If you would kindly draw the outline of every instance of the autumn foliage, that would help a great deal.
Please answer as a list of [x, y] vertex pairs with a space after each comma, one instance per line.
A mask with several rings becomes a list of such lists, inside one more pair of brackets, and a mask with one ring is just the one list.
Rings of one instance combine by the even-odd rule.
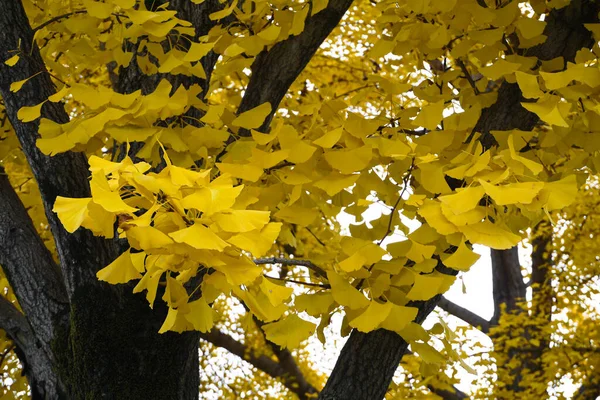
[[[598, 360], [598, 310], [596, 222], [600, 75], [598, 4], [589, 0], [517, 1], [465, 0], [352, 1], [348, 0], [268, 1], [4, 0], [0, 5], [0, 91], [3, 101], [0, 158], [6, 184], [0, 193], [0, 253], [2, 302], [0, 371], [12, 377], [3, 394], [22, 398], [29, 389], [19, 370], [24, 365], [33, 398], [82, 398], [123, 393], [138, 399], [153, 392], [134, 378], [118, 380], [128, 373], [126, 355], [106, 377], [92, 367], [105, 348], [140, 354], [146, 349], [165, 353], [147, 364], [177, 354], [169, 373], [155, 372], [165, 391], [186, 387], [169, 398], [192, 398], [216, 385], [222, 396], [237, 396], [217, 379], [199, 382], [197, 375], [220, 347], [250, 362], [254, 378], [245, 380], [233, 374], [234, 387], [253, 395], [252, 379], [281, 396], [359, 398], [462, 395], [455, 389], [457, 370], [482, 377], [471, 392], [477, 398], [538, 398], [561, 392], [565, 375], [584, 393], [598, 393], [599, 382], [591, 382]], [[479, 260], [473, 244], [492, 248], [495, 318], [484, 322], [453, 313], [441, 295]], [[333, 328], [350, 337], [327, 384], [305, 343], [327, 342]], [[420, 325], [438, 304], [491, 338], [490, 357], [471, 357], [468, 350], [486, 348], [444, 314], [430, 330]], [[40, 349], [25, 349], [28, 342], [16, 334], [6, 315], [20, 315]], [[523, 240], [532, 245], [529, 271], [511, 257]], [[198, 359], [193, 356], [201, 338], [212, 345]], [[86, 383], [99, 379], [115, 385], [112, 389]], [[408, 352], [392, 386], [387, 389], [402, 356]], [[354, 222], [340, 225], [340, 212]], [[178, 385], [174, 377], [195, 376]], [[31, 354], [48, 354], [34, 363]]]

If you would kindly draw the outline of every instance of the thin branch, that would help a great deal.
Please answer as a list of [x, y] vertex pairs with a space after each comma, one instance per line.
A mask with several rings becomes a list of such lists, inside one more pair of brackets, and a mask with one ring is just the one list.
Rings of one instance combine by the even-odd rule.
[[306, 228], [305, 228], [317, 241], [321, 246], [326, 247], [326, 244], [314, 233], [308, 227]]
[[286, 278], [274, 277], [266, 275], [264, 275], [264, 277], [271, 279], [292, 283], [299, 284], [307, 286], [316, 287], [323, 289], [329, 289], [332, 287], [328, 284], [320, 284], [314, 283], [295, 280]]
[[54, 364], [51, 357], [44, 351], [38, 347], [38, 341], [26, 317], [9, 301], [4, 297], [0, 295], [0, 329], [3, 329], [16, 346], [15, 353], [23, 366], [23, 372], [28, 378], [33, 393], [41, 387], [52, 390], [50, 393], [60, 393], [61, 384], [54, 371]]
[[[294, 383], [297, 390], [292, 390], [298, 395], [301, 400], [306, 400], [310, 394], [316, 394], [317, 390], [310, 384], [306, 380], [295, 361], [295, 360], [289, 349], [282, 348], [278, 345], [270, 341], [265, 336], [265, 340], [273, 352], [279, 360], [279, 365], [288, 373], [291, 380]], [[264, 323], [253, 316], [254, 321], [264, 335], [263, 327]]]
[[88, 10], [77, 10], [75, 11], [59, 15], [48, 20], [36, 27], [32, 29], [34, 33], [40, 30], [53, 23], [77, 14], [86, 14]]
[[437, 306], [450, 314], [460, 319], [474, 327], [480, 330], [484, 333], [488, 333], [490, 326], [490, 322], [476, 314], [467, 309], [460, 306], [450, 301], [442, 296]]
[[211, 343], [216, 346], [227, 350], [231, 353], [239, 357], [261, 371], [276, 379], [281, 379], [283, 384], [291, 391], [295, 393], [301, 398], [305, 398], [306, 393], [316, 393], [316, 389], [309, 384], [304, 379], [305, 386], [301, 387], [300, 383], [292, 371], [287, 370], [282, 364], [274, 361], [269, 357], [265, 355], [255, 356], [252, 350], [242, 343], [236, 340], [231, 336], [216, 329], [212, 329], [209, 333], [200, 333], [200, 337], [204, 340]]
[[[16, 193], [2, 167], [0, 165], [0, 261], [8, 280], [29, 320], [34, 334], [39, 342], [41, 351], [51, 352], [51, 343], [56, 336], [55, 329], [67, 327], [68, 303], [66, 291], [59, 268], [54, 261], [51, 254], [38, 234], [26, 209]], [[48, 323], [55, 320], [59, 325]]]
[[369, 84], [367, 85], [361, 86], [347, 91], [333, 97], [333, 99], [337, 99], [353, 93], [361, 90], [373, 87], [375, 87], [377, 86], [373, 84]]
[[379, 240], [377, 244], [381, 245], [382, 243], [389, 234], [392, 233], [392, 227], [394, 215], [401, 201], [403, 196], [406, 192], [411, 175], [413, 170], [415, 166], [415, 159], [413, 158], [409, 169], [403, 179], [403, 188], [399, 195], [397, 200], [394, 205], [390, 214], [387, 229], [383, 237]]
[[472, 77], [463, 61], [459, 59], [456, 59], [456, 64], [458, 65], [468, 81], [471, 87], [473, 88], [476, 95], [479, 95], [480, 93], [479, 89], [476, 86], [476, 84]]
[[444, 400], [461, 400], [468, 399], [469, 396], [455, 387], [452, 387], [453, 391], [444, 389], [440, 389], [430, 384], [426, 386], [430, 391], [440, 397]]
[[[88, 10], [77, 10], [75, 11], [59, 15], [48, 20], [44, 22], [38, 26], [31, 29], [34, 33], [38, 31], [55, 22], [57, 22], [65, 18], [71, 17], [71, 16], [79, 14], [86, 14]], [[125, 14], [113, 13], [111, 15], [118, 17], [127, 17], [127, 15]]]
[[327, 276], [326, 272], [321, 268], [309, 261], [310, 260], [292, 259], [276, 257], [271, 257], [269, 258], [260, 258], [254, 260], [255, 264], [261, 265], [266, 264], [280, 264], [294, 266], [302, 266], [306, 267], [310, 269], [320, 276], [326, 278]]

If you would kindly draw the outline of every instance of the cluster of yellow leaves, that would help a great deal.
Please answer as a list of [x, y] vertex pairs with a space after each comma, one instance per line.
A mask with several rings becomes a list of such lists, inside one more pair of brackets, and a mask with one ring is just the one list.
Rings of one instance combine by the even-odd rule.
[[[236, 295], [264, 325], [269, 340], [292, 348], [315, 331], [320, 339], [334, 312], [344, 312], [343, 333], [351, 327], [367, 332], [381, 327], [395, 331], [414, 344], [413, 349], [436, 366], [441, 361], [413, 320], [417, 312], [410, 302], [427, 300], [449, 289], [455, 277], [440, 272], [439, 263], [465, 272], [479, 259], [470, 246], [477, 243], [504, 250], [518, 243], [526, 230], [550, 212], [571, 204], [584, 177], [582, 167], [597, 169], [599, 144], [592, 134], [598, 130], [598, 48], [579, 51], [573, 66], [556, 59], [537, 65], [538, 59], [507, 51], [504, 37], [515, 34], [522, 49], [544, 42], [544, 20], [523, 14], [517, 1], [483, 8], [476, 0], [358, 3], [289, 90], [269, 130], [259, 131], [273, 107], [267, 102], [243, 113], [236, 112], [255, 56], [276, 43], [303, 32], [306, 19], [326, 8], [327, 0], [304, 3], [252, 1], [232, 2], [208, 17], [217, 24], [207, 32], [197, 32], [164, 6], [152, 11], [133, 0], [73, 1], [69, 6], [50, 0], [25, 6], [35, 27], [54, 15], [81, 11], [36, 31], [38, 42], [52, 34], [70, 40], [49, 40], [41, 50], [50, 69], [68, 84], [47, 101], [66, 101], [73, 119], [63, 126], [42, 118], [38, 146], [48, 155], [75, 149], [98, 155], [90, 158], [92, 197], [87, 199], [59, 199], [54, 209], [70, 232], [81, 226], [106, 237], [118, 236], [127, 239], [132, 248], [99, 274], [100, 278], [116, 284], [139, 278], [136, 291], [146, 290], [151, 305], [160, 286], [170, 310], [162, 330], [210, 329], [214, 321], [210, 305], [218, 296]], [[523, 105], [548, 125], [532, 132], [510, 131], [491, 132], [498, 145], [484, 150], [474, 129], [483, 110], [497, 101], [494, 89], [502, 79], [518, 84], [527, 100]], [[172, 85], [178, 80], [158, 79], [153, 91], [122, 94], [112, 90], [107, 72], [97, 68], [112, 59], [117, 69], [136, 64], [146, 75], [192, 76], [193, 85]], [[322, 267], [324, 275], [295, 266], [287, 278], [301, 283], [302, 295], [279, 283], [283, 277], [265, 277], [266, 268], [255, 265], [253, 258], [278, 254], [301, 256]], [[108, 162], [110, 147], [129, 142], [144, 143], [135, 156], [148, 162]], [[350, 238], [339, 234], [335, 218], [343, 211], [357, 219], [349, 229]], [[384, 203], [391, 212], [367, 221], [363, 213], [376, 203]], [[18, 117], [27, 122], [39, 117], [44, 103], [23, 108]], [[203, 59], [220, 57], [206, 86]], [[422, 227], [411, 233], [402, 218], [417, 219]], [[458, 62], [463, 62], [476, 78], [472, 88]], [[547, 14], [546, 3], [530, 2], [537, 15]], [[296, 315], [299, 311], [321, 320], [318, 327]], [[403, 241], [384, 246], [390, 234], [404, 235]], [[10, 90], [19, 91], [30, 81], [15, 82]], [[194, 277], [206, 272], [199, 288], [194, 287]], [[19, 68], [19, 53], [6, 62]], [[168, 166], [157, 173], [154, 168], [166, 162]], [[561, 8], [567, 2], [555, 1], [552, 7]]]
[[[264, 279], [260, 285], [262, 293], [252, 293], [241, 288], [257, 280], [262, 271], [247, 254], [259, 257], [268, 252], [279, 233], [281, 223], [269, 223], [269, 212], [245, 209], [257, 199], [242, 194], [243, 185], [234, 186], [230, 175], [224, 173], [215, 179], [210, 180], [210, 170], [189, 170], [173, 165], [165, 154], [166, 167], [159, 173], [149, 172], [151, 166], [145, 162], [133, 163], [129, 157], [120, 162], [113, 162], [93, 156], [90, 160], [92, 197], [75, 199], [58, 197], [53, 209], [58, 215], [67, 231], [72, 232], [82, 226], [101, 236], [112, 238], [115, 233], [114, 222], [118, 221], [117, 234], [128, 241], [131, 248], [98, 273], [98, 278], [114, 284], [140, 279], [133, 292], [145, 291], [148, 302], [153, 306], [159, 284], [165, 286], [163, 300], [169, 305], [169, 313], [161, 331], [196, 329], [206, 332], [212, 328], [213, 322], [212, 312], [207, 303], [212, 303], [220, 294], [232, 291], [257, 305], [265, 314], [272, 313], [291, 294], [291, 290], [272, 283]], [[193, 285], [193, 278], [209, 268], [216, 270], [202, 280], [202, 298], [191, 301], [184, 285]], [[265, 300], [273, 305], [265, 308]], [[201, 288], [191, 286], [192, 292]], [[281, 296], [281, 290], [288, 295]]]

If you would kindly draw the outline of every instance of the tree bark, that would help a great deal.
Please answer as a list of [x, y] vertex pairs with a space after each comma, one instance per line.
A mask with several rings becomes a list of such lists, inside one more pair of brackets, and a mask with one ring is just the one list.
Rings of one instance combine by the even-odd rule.
[[[67, 294], [70, 300], [69, 317], [65, 325], [54, 330], [51, 346], [53, 358], [53, 369], [62, 381], [69, 399], [93, 399], [100, 398], [123, 399], [194, 399], [198, 397], [199, 376], [198, 371], [198, 332], [179, 334], [170, 332], [162, 335], [157, 333], [166, 315], [166, 307], [161, 304], [151, 310], [144, 296], [132, 294], [130, 285], [113, 286], [97, 280], [95, 273], [110, 263], [118, 254], [116, 243], [93, 236], [88, 230], [80, 229], [73, 234], [66, 232], [52, 209], [56, 196], [89, 197], [89, 189], [87, 163], [84, 154], [71, 152], [51, 157], [44, 156], [36, 147], [38, 122], [24, 123], [18, 120], [17, 113], [21, 107], [37, 105], [56, 91], [33, 39], [33, 34], [21, 2], [17, 0], [0, 1], [0, 89], [9, 119], [13, 126], [39, 186], [46, 212], [55, 240]], [[61, 104], [48, 102], [42, 107], [42, 115], [59, 123], [66, 123], [69, 119]], [[18, 67], [12, 68], [4, 63], [20, 45], [22, 54]], [[12, 82], [28, 78], [38, 73], [17, 93], [10, 92], [9, 87]], [[30, 296], [45, 283], [29, 282]], [[43, 398], [60, 398], [45, 393]], [[30, 377], [35, 383], [44, 377]], [[16, 286], [26, 284], [17, 278]], [[18, 298], [29, 298], [23, 292]]]
[[[399, 363], [407, 347], [407, 343], [399, 336], [390, 332], [383, 333], [380, 330], [366, 334], [353, 331], [342, 350], [330, 377], [319, 398], [328, 400], [365, 399], [379, 399], [383, 398]], [[547, 60], [562, 56], [566, 59], [573, 59], [576, 52], [584, 46], [589, 47], [594, 43], [590, 32], [582, 24], [598, 20], [599, 3], [588, 0], [573, 0], [569, 6], [551, 13], [545, 31], [548, 38], [544, 43], [529, 50], [527, 55], [537, 57], [542, 60]], [[516, 82], [512, 84], [505, 81], [500, 87], [496, 103], [483, 111], [473, 131], [483, 133], [481, 140], [484, 147], [490, 147], [496, 143], [490, 131], [517, 129], [532, 130], [538, 120], [537, 116], [521, 107], [522, 95]], [[433, 310], [441, 296], [437, 296], [419, 306], [419, 324]], [[369, 387], [362, 387], [367, 381]], [[361, 364], [353, 365], [356, 361]]]

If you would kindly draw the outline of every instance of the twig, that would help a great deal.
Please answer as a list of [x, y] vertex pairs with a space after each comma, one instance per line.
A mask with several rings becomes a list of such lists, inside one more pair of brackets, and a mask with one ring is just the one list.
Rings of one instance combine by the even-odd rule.
[[[61, 20], [62, 19], [67, 18], [74, 15], [81, 14], [86, 14], [88, 10], [77, 10], [72, 12], [59, 15], [50, 19], [36, 27], [32, 29], [33, 33], [35, 33], [40, 30], [53, 23]], [[118, 13], [112, 13], [111, 15], [115, 16], [116, 17], [127, 17], [127, 15]]]
[[305, 285], [306, 286], [316, 287], [324, 289], [330, 289], [332, 285], [328, 284], [320, 284], [295, 280], [269, 276], [268, 275], [264, 275], [264, 277], [271, 279], [287, 282]]
[[314, 264], [308, 260], [292, 259], [276, 257], [270, 257], [268, 258], [262, 258], [254, 260], [255, 264], [260, 264], [258, 265], [267, 264], [278, 264], [298, 266], [303, 266], [308, 268], [314, 271], [318, 275], [326, 278], [327, 276], [326, 272], [321, 268]]
[[316, 236], [316, 234], [312, 232], [309, 228], [306, 228], [306, 229], [318, 242], [318, 243], [324, 247], [326, 247], [325, 243], [320, 239]]
[[403, 180], [403, 188], [399, 195], [397, 200], [394, 205], [392, 209], [388, 223], [387, 229], [385, 233], [382, 238], [378, 241], [377, 245], [381, 245], [385, 239], [392, 231], [392, 227], [394, 215], [400, 203], [400, 202], [408, 187], [408, 182], [411, 176], [412, 171], [415, 165], [414, 166], [415, 159], [413, 158], [409, 169], [406, 175]]
[[473, 88], [476, 95], [479, 95], [480, 93], [479, 89], [476, 86], [475, 82], [472, 77], [468, 71], [466, 66], [461, 59], [456, 59], [456, 63], [460, 68], [463, 73], [471, 86]]

